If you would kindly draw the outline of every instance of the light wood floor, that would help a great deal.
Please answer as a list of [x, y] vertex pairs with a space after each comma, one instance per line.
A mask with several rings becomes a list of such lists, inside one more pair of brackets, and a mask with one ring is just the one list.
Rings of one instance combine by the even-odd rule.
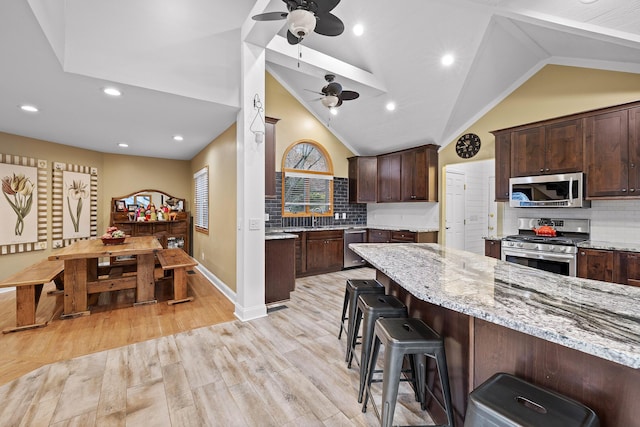
[[[188, 274], [188, 293], [196, 298], [191, 302], [169, 306], [165, 301], [170, 298], [168, 287], [158, 288], [159, 304], [132, 306], [134, 299], [133, 290], [101, 294], [99, 300], [92, 300], [91, 316], [63, 320], [59, 318], [62, 308], [62, 296], [48, 296], [47, 291], [56, 289], [52, 283], [45, 286], [37, 311], [38, 320], [51, 320], [47, 327], [0, 335], [0, 386], [43, 365], [151, 339], [235, 319], [233, 304], [196, 269], [194, 274]], [[0, 331], [15, 325], [15, 292], [0, 293]]]
[[[346, 278], [374, 278], [374, 271], [366, 268], [298, 279], [295, 290], [284, 308], [271, 312], [267, 317], [247, 322], [235, 320], [195, 329], [183, 327], [183, 332], [164, 334], [160, 337], [42, 366], [0, 387], [0, 418], [2, 426], [307, 426], [371, 426], [379, 424], [371, 408], [363, 414], [357, 400], [358, 378], [357, 366], [348, 369], [344, 361], [345, 339], [337, 339]], [[107, 339], [92, 335], [118, 335], [129, 343], [143, 335], [136, 324], [155, 322], [143, 321], [142, 317], [155, 317], [148, 306], [142, 306], [140, 311], [121, 324], [124, 331], [117, 330], [112, 326], [95, 326], [109, 321], [87, 323], [88, 333], [76, 332], [65, 337], [62, 333], [54, 334], [63, 346], [84, 347], [91, 353], [98, 346], [75, 342], [82, 340], [99, 343]], [[429, 424], [429, 418], [415, 403], [411, 390], [403, 384], [394, 421], [401, 424]], [[196, 309], [191, 303], [175, 306], [176, 310]], [[46, 332], [53, 324], [44, 329], [20, 333], [13, 336]], [[104, 314], [120, 317], [116, 310]], [[97, 313], [88, 317], [97, 320]], [[376, 387], [374, 395], [380, 396]]]

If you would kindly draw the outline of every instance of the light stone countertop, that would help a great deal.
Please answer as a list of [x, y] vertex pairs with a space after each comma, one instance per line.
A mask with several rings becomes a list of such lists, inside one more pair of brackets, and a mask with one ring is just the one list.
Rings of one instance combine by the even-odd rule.
[[419, 233], [424, 232], [438, 232], [439, 228], [435, 226], [433, 227], [411, 227], [389, 226], [378, 226], [356, 225], [337, 225], [333, 226], [305, 227], [272, 227], [264, 229], [266, 234], [284, 232], [319, 231], [339, 230], [362, 229], [374, 229], [394, 231], [406, 231]]
[[577, 244], [578, 248], [593, 249], [612, 250], [625, 251], [636, 252], [640, 252], [640, 243], [623, 243], [603, 241], [585, 241]]
[[295, 234], [280, 232], [266, 232], [265, 235], [265, 240], [276, 240], [291, 239], [295, 239], [299, 237]]
[[640, 288], [560, 275], [434, 244], [381, 244], [370, 243], [348, 245], [359, 255], [418, 299], [549, 341], [636, 369], [640, 367]]

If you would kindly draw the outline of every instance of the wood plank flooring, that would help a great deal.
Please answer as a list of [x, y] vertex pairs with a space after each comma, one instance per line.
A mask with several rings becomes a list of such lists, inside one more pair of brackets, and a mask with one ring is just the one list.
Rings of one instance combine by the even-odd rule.
[[[299, 279], [285, 308], [271, 312], [267, 317], [247, 322], [235, 320], [204, 327], [185, 328], [157, 337], [45, 365], [0, 386], [0, 419], [5, 426], [322, 426], [371, 426], [379, 424], [372, 408], [363, 414], [357, 401], [358, 377], [357, 367], [347, 368], [344, 361], [345, 339], [337, 339], [346, 278], [375, 278], [374, 270], [364, 268]], [[412, 391], [403, 384], [393, 424], [427, 424], [431, 421], [414, 400]], [[124, 336], [128, 340], [142, 336], [142, 331], [134, 331], [136, 323], [149, 323], [141, 319], [157, 315], [141, 311], [127, 318], [135, 325], [125, 325], [122, 332], [106, 326], [92, 334]], [[57, 339], [72, 347], [96, 348], [96, 344], [82, 345], [74, 341], [87, 339], [78, 330], [64, 338], [59, 332]], [[176, 309], [193, 307], [192, 303], [177, 305]], [[374, 394], [379, 402], [379, 387], [374, 387]], [[44, 329], [19, 333], [45, 332], [51, 325]], [[96, 337], [91, 343], [106, 341]], [[20, 365], [16, 354], [14, 365]]]
[[[196, 328], [234, 320], [234, 305], [197, 270], [192, 270], [196, 274], [188, 274], [188, 294], [196, 298], [191, 302], [169, 306], [164, 302], [172, 297], [170, 283], [157, 287], [159, 304], [134, 306], [134, 290], [129, 290], [98, 294], [91, 302], [91, 316], [63, 320], [59, 318], [62, 311], [62, 295], [52, 296], [46, 293], [56, 289], [52, 283], [45, 285], [37, 312], [37, 320], [43, 322], [50, 320], [48, 327], [0, 335], [0, 385], [5, 383], [46, 364], [176, 333]], [[15, 325], [15, 292], [0, 293], [0, 330]], [[158, 276], [163, 274], [160, 269]]]

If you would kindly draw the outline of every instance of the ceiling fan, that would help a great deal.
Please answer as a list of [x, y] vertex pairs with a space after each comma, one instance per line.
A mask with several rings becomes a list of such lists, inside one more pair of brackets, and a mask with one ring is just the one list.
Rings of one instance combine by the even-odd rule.
[[351, 90], [343, 90], [341, 85], [335, 81], [335, 75], [326, 73], [325, 78], [328, 84], [322, 88], [319, 94], [324, 96], [319, 99], [325, 107], [330, 108], [339, 107], [345, 101], [357, 99], [359, 97], [359, 93]]
[[330, 12], [339, 4], [340, 0], [283, 0], [286, 5], [289, 12], [270, 12], [256, 15], [251, 18], [257, 21], [269, 21], [286, 19], [288, 24], [287, 39], [290, 45], [294, 45], [300, 43], [306, 35], [313, 31], [319, 34], [329, 36], [336, 36], [341, 34], [344, 30], [344, 25], [342, 21]]

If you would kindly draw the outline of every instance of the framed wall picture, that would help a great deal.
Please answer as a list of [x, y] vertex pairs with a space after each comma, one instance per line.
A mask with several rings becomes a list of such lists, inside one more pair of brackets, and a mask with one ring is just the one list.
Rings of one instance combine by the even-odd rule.
[[52, 220], [53, 230], [52, 235], [54, 248], [60, 248], [68, 245], [78, 240], [86, 239], [97, 236], [97, 198], [98, 179], [97, 168], [86, 166], [54, 162], [53, 167], [53, 175]]
[[0, 154], [0, 178], [2, 182], [2, 196], [0, 196], [0, 216], [3, 220], [0, 230], [0, 255], [47, 249], [47, 215], [48, 211], [47, 188], [48, 177], [47, 166], [47, 161], [28, 157]]
[[139, 206], [136, 204], [131, 204], [127, 205], [127, 210], [130, 212], [135, 212], [138, 208]]
[[126, 210], [125, 200], [117, 200], [115, 203], [115, 211], [120, 212], [122, 212]]

